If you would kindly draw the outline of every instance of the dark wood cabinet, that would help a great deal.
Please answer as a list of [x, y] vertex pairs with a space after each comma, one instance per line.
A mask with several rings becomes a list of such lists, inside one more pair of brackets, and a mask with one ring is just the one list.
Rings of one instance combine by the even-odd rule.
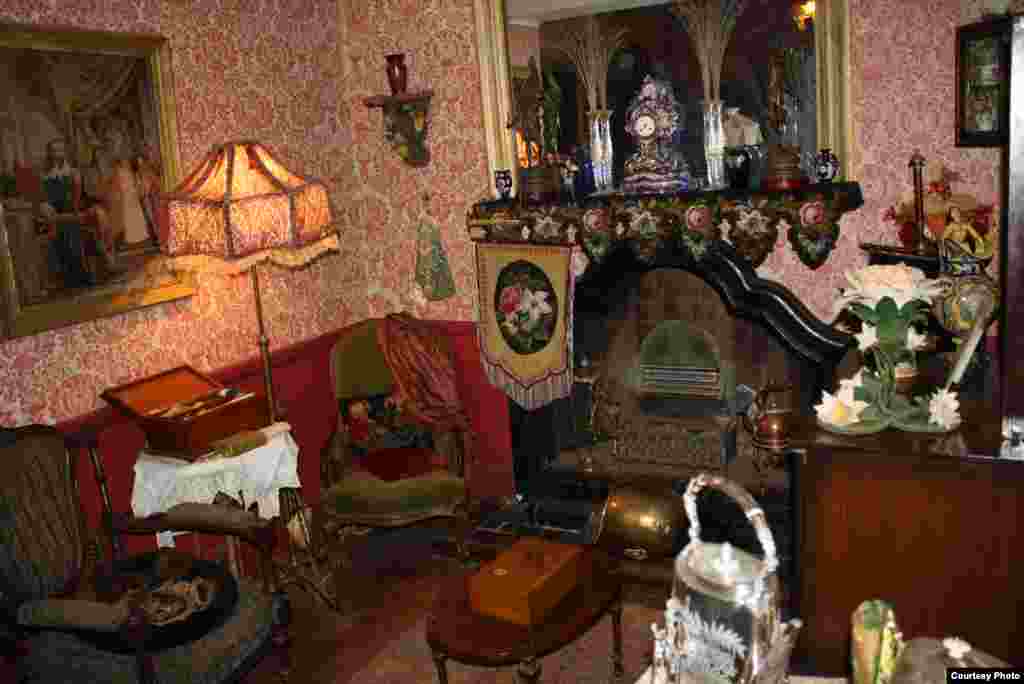
[[904, 636], [960, 636], [979, 648], [1019, 666], [1024, 664], [1024, 540], [1017, 530], [1024, 520], [1024, 461], [979, 456], [999, 454], [998, 411], [975, 410], [956, 433], [938, 436], [902, 433], [891, 429], [872, 436], [842, 437], [824, 432], [809, 424], [801, 429], [792, 454], [799, 540], [796, 612], [805, 622], [796, 657], [822, 675], [842, 675], [849, 670], [851, 614], [862, 600], [878, 597], [892, 602]]

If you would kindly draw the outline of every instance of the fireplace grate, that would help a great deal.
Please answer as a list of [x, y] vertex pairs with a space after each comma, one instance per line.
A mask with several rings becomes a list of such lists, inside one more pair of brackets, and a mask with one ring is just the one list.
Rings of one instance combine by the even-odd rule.
[[670, 365], [640, 364], [640, 380], [642, 390], [650, 393], [717, 398], [721, 396], [720, 371], [716, 368], [704, 368]]

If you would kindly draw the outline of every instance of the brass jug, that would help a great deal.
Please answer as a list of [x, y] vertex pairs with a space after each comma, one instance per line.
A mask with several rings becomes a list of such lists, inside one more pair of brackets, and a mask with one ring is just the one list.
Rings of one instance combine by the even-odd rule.
[[747, 412], [743, 417], [745, 426], [752, 436], [755, 446], [771, 449], [782, 449], [788, 446], [790, 434], [793, 426], [794, 410], [792, 385], [769, 382], [757, 392]]
[[[666, 629], [655, 630], [654, 673], [670, 682], [697, 681], [719, 684], [779, 684], [785, 680], [790, 656], [802, 623], [798, 618], [783, 623], [781, 585], [777, 574], [778, 560], [775, 544], [763, 511], [751, 495], [738, 484], [723, 478], [702, 473], [690, 480], [684, 496], [684, 504], [690, 523], [690, 541], [676, 558], [672, 594], [666, 610]], [[761, 559], [727, 543], [707, 543], [700, 538], [700, 524], [697, 512], [697, 494], [706, 487], [718, 489], [738, 503], [752, 524], [765, 556]]]

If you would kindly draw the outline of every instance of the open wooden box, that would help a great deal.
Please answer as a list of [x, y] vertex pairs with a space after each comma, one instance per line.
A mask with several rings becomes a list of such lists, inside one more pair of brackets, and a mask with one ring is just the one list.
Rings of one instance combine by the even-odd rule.
[[146, 434], [148, 451], [175, 452], [175, 456], [191, 459], [201, 455], [212, 442], [245, 430], [257, 429], [269, 425], [270, 419], [266, 398], [262, 393], [243, 392], [223, 386], [215, 380], [188, 366], [180, 366], [147, 378], [105, 390], [101, 394], [102, 398], [137, 422]]

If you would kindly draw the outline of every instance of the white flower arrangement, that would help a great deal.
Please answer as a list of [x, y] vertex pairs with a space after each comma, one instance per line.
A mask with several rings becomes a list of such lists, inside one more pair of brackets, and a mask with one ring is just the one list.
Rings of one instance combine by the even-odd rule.
[[896, 380], [915, 365], [915, 352], [925, 347], [927, 339], [914, 325], [924, 323], [932, 301], [944, 288], [942, 281], [929, 279], [919, 269], [902, 265], [868, 266], [846, 276], [850, 286], [842, 291], [836, 302], [836, 313], [846, 308], [862, 321], [861, 331], [855, 335], [859, 349], [874, 362], [870, 370], [861, 369], [854, 377], [840, 380], [839, 390], [834, 395], [823, 391], [822, 402], [814, 407], [819, 421], [829, 426], [845, 428], [870, 422], [882, 429], [891, 423], [906, 430], [952, 430], [960, 424], [959, 403], [956, 393], [942, 389], [925, 398], [907, 399], [894, 392]]

